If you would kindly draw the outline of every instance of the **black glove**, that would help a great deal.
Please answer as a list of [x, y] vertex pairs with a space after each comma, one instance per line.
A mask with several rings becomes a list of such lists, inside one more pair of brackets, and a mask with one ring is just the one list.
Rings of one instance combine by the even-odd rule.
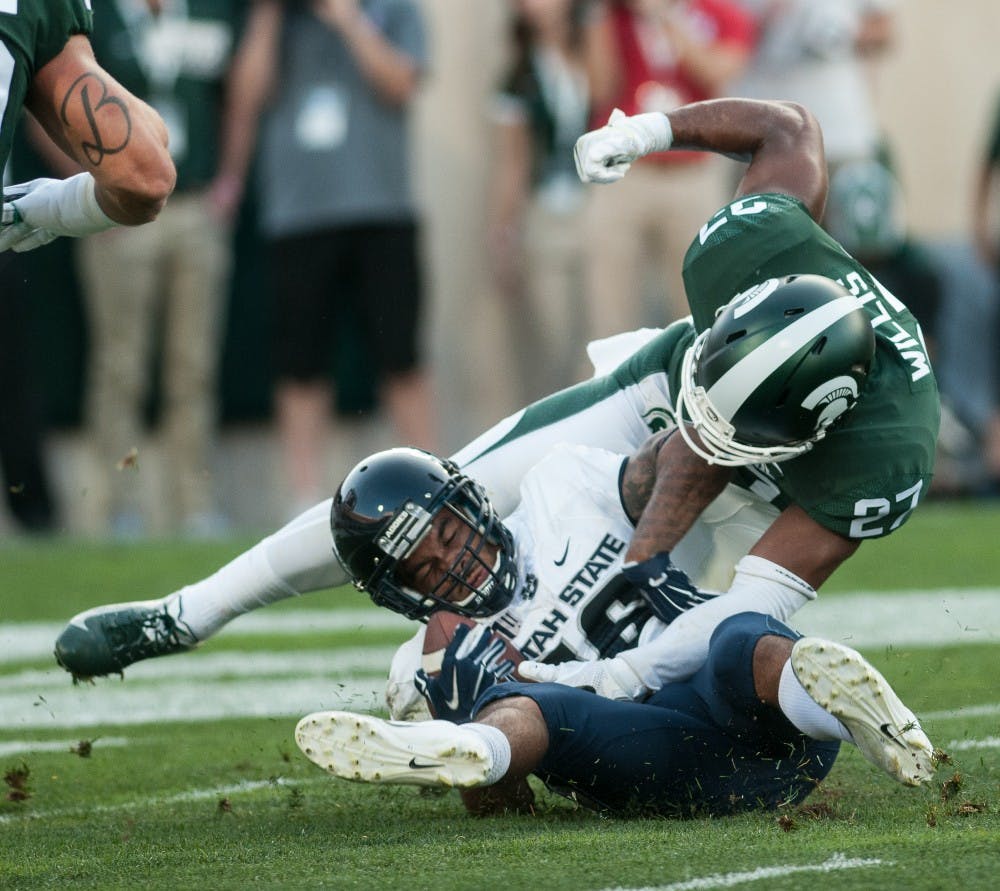
[[622, 576], [640, 591], [657, 617], [668, 624], [683, 612], [698, 604], [719, 596], [716, 592], [701, 591], [692, 583], [685, 573], [672, 563], [669, 552], [661, 552], [639, 563], [628, 563], [623, 566]]
[[503, 658], [506, 644], [503, 639], [491, 632], [488, 626], [481, 625], [472, 629], [459, 624], [444, 654], [440, 675], [430, 676], [422, 669], [417, 671], [414, 678], [416, 689], [428, 700], [434, 717], [462, 724], [470, 719], [472, 707], [483, 692], [509, 676], [515, 668], [513, 661]]

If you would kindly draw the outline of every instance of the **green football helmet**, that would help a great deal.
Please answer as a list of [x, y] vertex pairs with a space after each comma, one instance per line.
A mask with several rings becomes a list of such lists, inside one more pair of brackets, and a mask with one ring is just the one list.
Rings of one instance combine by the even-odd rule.
[[[713, 325], [698, 336], [684, 357], [676, 409], [680, 431], [690, 447], [710, 463], [733, 466], [784, 461], [804, 453], [824, 436], [829, 428], [856, 404], [874, 355], [875, 341], [870, 319], [856, 298], [839, 284], [823, 276], [803, 274], [767, 280], [737, 295], [719, 311]], [[701, 442], [694, 437], [683, 421], [685, 410]]]

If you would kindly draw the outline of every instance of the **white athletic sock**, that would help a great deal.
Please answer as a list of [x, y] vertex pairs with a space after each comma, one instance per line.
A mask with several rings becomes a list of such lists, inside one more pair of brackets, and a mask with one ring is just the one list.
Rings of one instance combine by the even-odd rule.
[[491, 752], [491, 765], [482, 785], [492, 785], [504, 777], [510, 766], [512, 753], [509, 741], [505, 734], [496, 727], [476, 722], [471, 722], [459, 726], [473, 732], [486, 742]]
[[783, 667], [779, 682], [778, 697], [780, 710], [800, 732], [816, 740], [837, 740], [853, 742], [851, 735], [843, 723], [817, 703], [804, 688], [795, 674], [789, 659]]
[[234, 618], [254, 609], [294, 596], [342, 584], [347, 578], [333, 553], [329, 525], [330, 499], [312, 508], [270, 536], [264, 539], [208, 577], [183, 588], [163, 599], [170, 610], [179, 609], [179, 617], [200, 642], [205, 640]]

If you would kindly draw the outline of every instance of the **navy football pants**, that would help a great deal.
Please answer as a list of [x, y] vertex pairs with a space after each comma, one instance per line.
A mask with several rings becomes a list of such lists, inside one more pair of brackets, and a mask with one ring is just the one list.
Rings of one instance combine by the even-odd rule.
[[477, 703], [477, 709], [500, 698], [523, 695], [537, 702], [547, 724], [550, 743], [536, 774], [558, 792], [569, 793], [588, 806], [623, 813], [633, 812], [680, 816], [719, 815], [801, 801], [832, 768], [840, 743], [816, 741], [802, 735], [777, 709], [761, 703], [753, 690], [752, 657], [756, 643], [764, 634], [796, 639], [801, 636], [774, 618], [755, 613], [741, 613], [722, 622], [712, 636], [707, 661], [691, 679], [667, 685], [643, 703], [613, 701], [579, 689], [557, 684], [504, 683], [487, 690]]

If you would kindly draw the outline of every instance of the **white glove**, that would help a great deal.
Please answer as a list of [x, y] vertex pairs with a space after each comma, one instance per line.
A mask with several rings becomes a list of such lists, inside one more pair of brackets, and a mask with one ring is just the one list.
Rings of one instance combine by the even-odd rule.
[[649, 691], [632, 668], [619, 657], [588, 662], [572, 661], [554, 665], [531, 661], [522, 662], [517, 670], [521, 677], [531, 681], [558, 683], [575, 687], [588, 687], [602, 697], [617, 700], [633, 700], [643, 698]]
[[574, 150], [574, 157], [579, 178], [584, 182], [611, 183], [622, 179], [635, 160], [653, 152], [668, 150], [672, 144], [673, 137], [671, 124], [666, 114], [656, 112], [627, 116], [617, 107], [611, 114], [607, 125], [578, 137]]
[[2, 205], [2, 215], [0, 215], [0, 252], [11, 249], [17, 252], [25, 252], [41, 246], [54, 240], [59, 235], [48, 230], [34, 228], [24, 221], [13, 203], [4, 201]]
[[4, 190], [4, 200], [0, 217], [0, 252], [11, 249], [17, 252], [28, 251], [48, 243], [60, 236], [85, 236], [119, 225], [105, 214], [96, 201], [94, 179], [89, 173], [82, 173], [65, 180], [42, 178], [11, 186]]

